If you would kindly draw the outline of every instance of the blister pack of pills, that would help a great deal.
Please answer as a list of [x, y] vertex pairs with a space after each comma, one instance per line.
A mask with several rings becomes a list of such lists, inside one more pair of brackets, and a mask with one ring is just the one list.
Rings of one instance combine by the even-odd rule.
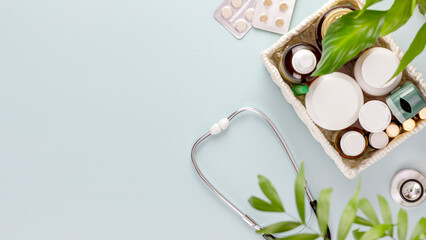
[[253, 27], [264, 30], [276, 33], [283, 34], [288, 31], [294, 8], [295, 4], [295, 0], [257, 0], [253, 17], [252, 22]]
[[251, 24], [254, 12], [254, 8], [257, 0], [225, 0], [214, 13], [215, 18], [232, 34], [238, 39], [240, 39], [252, 28], [252, 24]]

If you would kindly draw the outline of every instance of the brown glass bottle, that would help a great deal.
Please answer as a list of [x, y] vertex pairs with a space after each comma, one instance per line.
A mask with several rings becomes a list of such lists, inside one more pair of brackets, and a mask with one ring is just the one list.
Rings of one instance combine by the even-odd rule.
[[280, 58], [278, 66], [279, 71], [283, 78], [291, 82], [296, 83], [310, 82], [316, 78], [310, 75], [315, 71], [317, 63], [318, 63], [321, 57], [321, 54], [319, 50], [310, 44], [304, 43], [298, 43], [289, 47]]
[[321, 15], [318, 21], [317, 20], [316, 36], [316, 40], [319, 48], [321, 49], [322, 47], [322, 40], [324, 37], [328, 29], [331, 25], [333, 23], [342, 16], [353, 11], [354, 9], [348, 6], [337, 6], [330, 9]]

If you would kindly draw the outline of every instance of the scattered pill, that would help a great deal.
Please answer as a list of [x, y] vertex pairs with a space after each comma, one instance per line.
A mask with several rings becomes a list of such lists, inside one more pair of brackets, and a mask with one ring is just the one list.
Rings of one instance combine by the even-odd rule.
[[231, 2], [232, 6], [236, 8], [240, 8], [242, 6], [243, 0], [231, 0]]

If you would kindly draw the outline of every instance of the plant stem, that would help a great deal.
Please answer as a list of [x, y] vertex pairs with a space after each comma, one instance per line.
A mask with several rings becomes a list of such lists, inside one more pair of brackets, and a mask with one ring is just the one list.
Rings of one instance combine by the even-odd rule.
[[[313, 232], [314, 233], [321, 235], [322, 234], [320, 234], [315, 230], [308, 225], [309, 224], [303, 223], [301, 224], [306, 228], [307, 228]], [[298, 222], [299, 220], [297, 218], [286, 212], [285, 213], [288, 217], [292, 218], [293, 221]]]

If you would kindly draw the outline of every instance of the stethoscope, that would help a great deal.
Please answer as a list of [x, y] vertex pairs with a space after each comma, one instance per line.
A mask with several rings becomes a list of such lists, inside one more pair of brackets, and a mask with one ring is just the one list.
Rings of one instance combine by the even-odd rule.
[[[227, 129], [231, 121], [239, 114], [247, 111], [252, 112], [256, 114], [266, 121], [275, 133], [279, 139], [287, 154], [293, 166], [297, 173], [300, 171], [286, 143], [282, 137], [278, 130], [270, 119], [263, 113], [255, 108], [249, 107], [245, 107], [238, 110], [233, 113], [227, 118], [221, 119], [219, 122], [212, 125], [209, 132], [206, 133], [198, 139], [195, 143], [192, 148], [191, 154], [191, 158], [194, 165], [195, 169], [201, 178], [208, 186], [215, 193], [246, 222], [250, 226], [257, 230], [261, 230], [263, 228], [258, 224], [250, 217], [242, 211], [231, 202], [211, 184], [203, 174], [199, 168], [195, 159], [195, 151], [198, 145], [207, 138], [213, 135], [216, 135], [223, 131]], [[305, 191], [309, 200], [310, 205], [316, 215], [316, 211], [317, 201], [313, 197], [306, 183]], [[266, 234], [261, 235], [267, 240], [276, 239], [276, 237], [272, 235]], [[330, 233], [327, 227], [327, 233], [326, 238], [331, 239]]]

